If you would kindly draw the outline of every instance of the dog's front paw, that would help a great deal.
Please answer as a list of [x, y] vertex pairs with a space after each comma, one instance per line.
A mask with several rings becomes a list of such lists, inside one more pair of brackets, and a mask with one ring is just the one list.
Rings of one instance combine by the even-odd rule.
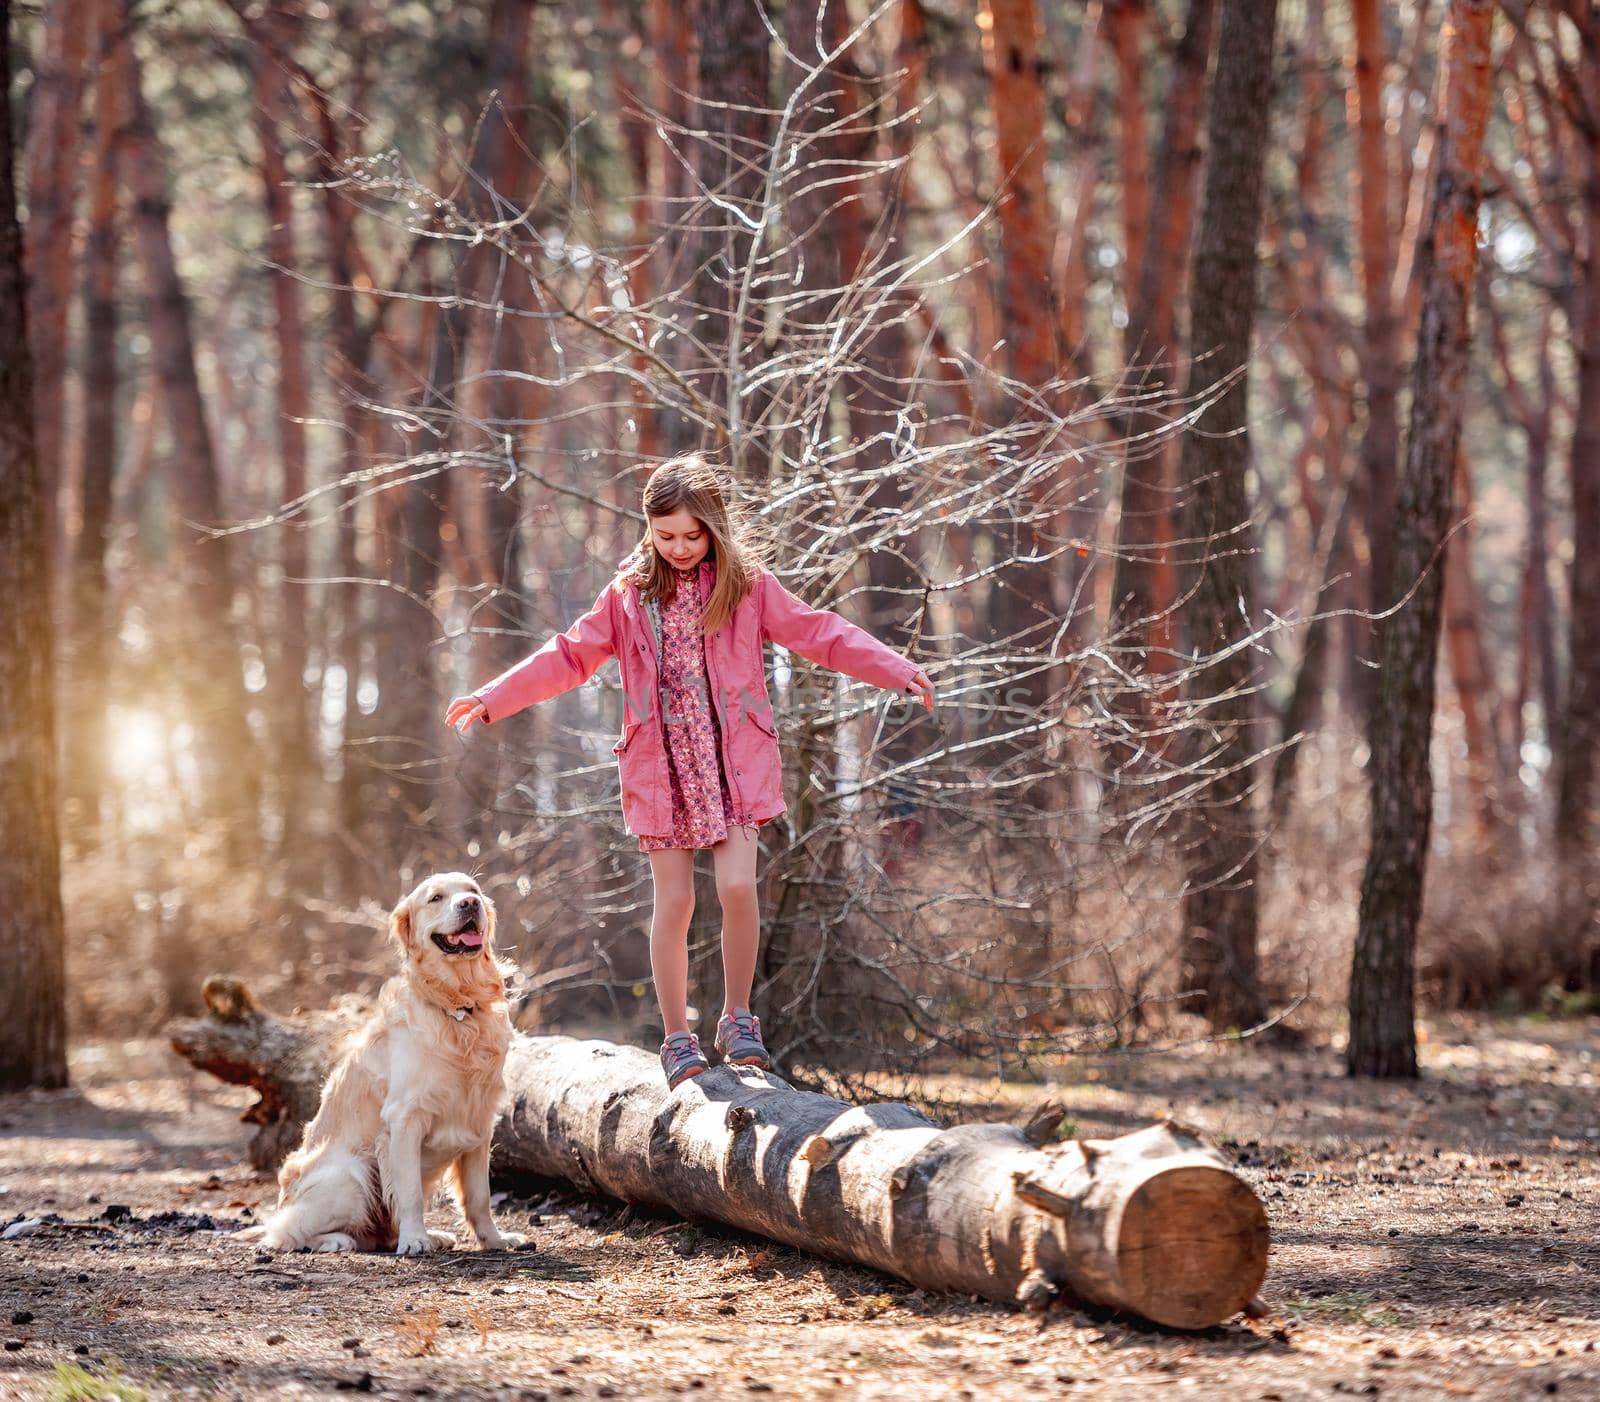
[[478, 1247], [483, 1250], [516, 1250], [525, 1245], [528, 1239], [524, 1234], [513, 1232], [500, 1233], [497, 1229], [478, 1237]]
[[404, 1232], [400, 1235], [395, 1250], [396, 1256], [418, 1256], [428, 1254], [436, 1248], [430, 1236], [425, 1230], [420, 1232]]

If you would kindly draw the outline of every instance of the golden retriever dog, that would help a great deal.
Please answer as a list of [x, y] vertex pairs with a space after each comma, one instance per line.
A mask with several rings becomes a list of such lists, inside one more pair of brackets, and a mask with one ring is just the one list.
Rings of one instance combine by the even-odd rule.
[[330, 1251], [391, 1250], [406, 1256], [455, 1247], [453, 1237], [425, 1229], [424, 1210], [439, 1180], [447, 1175], [468, 1227], [482, 1249], [506, 1249], [522, 1239], [498, 1232], [490, 1211], [489, 1144], [504, 1095], [503, 1067], [511, 1035], [503, 968], [494, 955], [495, 908], [470, 876], [451, 872], [425, 878], [392, 912], [389, 929], [402, 954], [403, 970], [384, 985], [372, 1014], [331, 1073], [301, 1146], [281, 1167], [278, 1208], [258, 1239], [273, 1249]]

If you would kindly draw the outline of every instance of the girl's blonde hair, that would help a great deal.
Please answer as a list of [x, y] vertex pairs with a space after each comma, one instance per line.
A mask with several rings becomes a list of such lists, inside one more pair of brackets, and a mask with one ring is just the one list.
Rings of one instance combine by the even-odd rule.
[[686, 511], [704, 525], [712, 539], [706, 558], [716, 563], [715, 585], [701, 615], [701, 629], [708, 634], [724, 624], [754, 586], [758, 570], [765, 565], [769, 550], [746, 515], [724, 490], [722, 475], [701, 455], [693, 453], [661, 463], [650, 473], [643, 491], [643, 507], [647, 520], [643, 538], [622, 566], [619, 583], [632, 579], [638, 586], [641, 598], [668, 602], [676, 589], [674, 571], [654, 547], [648, 518]]

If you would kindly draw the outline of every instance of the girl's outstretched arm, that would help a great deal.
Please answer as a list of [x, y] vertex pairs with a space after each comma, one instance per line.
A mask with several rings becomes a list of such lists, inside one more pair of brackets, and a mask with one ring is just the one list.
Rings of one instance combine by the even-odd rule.
[[460, 724], [463, 733], [477, 719], [487, 724], [502, 720], [530, 706], [573, 689], [589, 679], [607, 659], [615, 654], [616, 623], [612, 586], [609, 582], [591, 609], [565, 631], [491, 681], [451, 703], [446, 716], [447, 724]]
[[922, 669], [857, 625], [831, 611], [812, 608], [791, 594], [770, 571], [762, 570], [755, 588], [760, 591], [762, 625], [765, 636], [779, 645], [825, 667], [884, 689], [916, 692], [925, 706], [932, 710], [933, 687]]

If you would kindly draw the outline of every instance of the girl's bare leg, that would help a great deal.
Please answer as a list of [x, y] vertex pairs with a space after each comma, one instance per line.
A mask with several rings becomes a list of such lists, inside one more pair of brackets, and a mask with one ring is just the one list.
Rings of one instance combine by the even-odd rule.
[[712, 847], [717, 889], [723, 915], [721, 945], [725, 984], [724, 1013], [748, 1011], [759, 945], [759, 914], [756, 878], [759, 843], [752, 829], [734, 826], [725, 840]]
[[655, 895], [650, 935], [650, 953], [654, 982], [666, 1035], [687, 1031], [688, 930], [694, 910], [693, 851], [672, 849], [646, 853], [651, 863]]

